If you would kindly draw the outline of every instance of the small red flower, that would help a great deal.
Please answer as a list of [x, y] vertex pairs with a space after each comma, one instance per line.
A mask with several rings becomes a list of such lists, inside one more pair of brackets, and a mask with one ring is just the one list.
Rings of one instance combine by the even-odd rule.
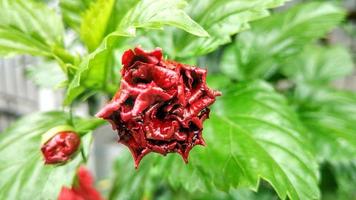
[[73, 186], [72, 188], [62, 187], [61, 191], [59, 195], [58, 200], [103, 200], [103, 199], [98, 191], [93, 187], [94, 180], [92, 176], [88, 170], [84, 167], [81, 166], [78, 170], [77, 175], [78, 180], [78, 184]]
[[75, 132], [71, 131], [62, 131], [57, 133], [52, 137], [45, 143], [42, 145], [41, 150], [45, 160], [45, 164], [56, 164], [65, 162], [70, 159], [70, 158], [77, 150], [80, 144], [80, 138]]
[[120, 138], [119, 141], [129, 148], [135, 160], [135, 167], [137, 167], [141, 159], [149, 152], [156, 152], [164, 155], [171, 152], [178, 152], [187, 163], [188, 159], [188, 155], [193, 146], [198, 145], [204, 145], [205, 143], [202, 137], [203, 121], [209, 117], [209, 110], [208, 106], [215, 102], [215, 97], [222, 93], [209, 89], [206, 83], [206, 70], [172, 61], [162, 59], [162, 52], [159, 48], [151, 52], [146, 52], [139, 47], [125, 52], [122, 58], [123, 68], [121, 72], [122, 77], [120, 89], [114, 97], [96, 116], [108, 120], [117, 131]]

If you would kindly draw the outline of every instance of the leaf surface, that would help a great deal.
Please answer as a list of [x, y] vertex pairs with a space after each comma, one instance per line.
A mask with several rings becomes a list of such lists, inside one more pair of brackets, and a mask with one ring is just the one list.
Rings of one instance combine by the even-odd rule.
[[0, 55], [4, 56], [22, 54], [26, 54], [46, 56], [51, 56], [52, 54], [53, 48], [60, 47], [63, 45], [62, 39], [63, 35], [63, 25], [60, 16], [56, 14], [54, 10], [51, 9], [44, 4], [30, 1], [31, 0], [0, 0]]
[[356, 159], [356, 95], [352, 92], [344, 91], [340, 91], [333, 89], [323, 87], [307, 85], [299, 85], [294, 99], [298, 100], [299, 107], [298, 112], [303, 122], [309, 130], [313, 140], [315, 153], [321, 161], [344, 162]]
[[336, 46], [324, 47], [314, 45], [310, 45], [305, 48], [301, 54], [294, 57], [288, 60], [282, 69], [282, 72], [288, 77], [292, 79], [297, 82], [307, 82], [310, 84], [327, 84], [333, 81], [344, 77], [353, 73], [354, 67], [353, 61], [351, 55], [346, 48], [340, 46]]
[[82, 16], [89, 7], [94, 0], [74, 0], [76, 1], [70, 0], [60, 0], [59, 2], [59, 6], [61, 10], [62, 18], [66, 26], [70, 27], [75, 30], [75, 31], [80, 32], [80, 28], [82, 21]]
[[198, 0], [190, 0], [186, 12], [208, 32], [211, 37], [202, 38], [196, 37], [174, 28], [157, 32], [142, 32], [143, 37], [138, 38], [134, 43], [142, 44], [147, 48], [153, 48], [157, 46], [165, 47], [166, 51], [170, 58], [180, 59], [181, 60], [206, 54], [215, 50], [220, 46], [231, 42], [231, 37], [240, 32], [250, 28], [250, 22], [263, 18], [269, 15], [268, 9], [280, 6], [288, 0], [242, 0], [238, 1], [232, 0], [221, 0], [217, 1], [213, 0], [206, 0], [202, 1]]
[[240, 80], [245, 80], [257, 78], [269, 78], [284, 64], [286, 60], [295, 56], [302, 51], [304, 46], [322, 37], [331, 30], [343, 20], [345, 13], [343, 9], [328, 2], [314, 2], [310, 3], [304, 3], [283, 12], [274, 14], [273, 16], [256, 22], [251, 30], [240, 34], [233, 45], [229, 46], [225, 52], [222, 59], [221, 68], [224, 73], [232, 78]]
[[80, 31], [81, 38], [91, 51], [98, 47], [106, 33], [110, 20], [112, 13], [116, 11], [114, 10], [115, 6], [115, 0], [98, 0], [94, 3], [92, 3], [88, 10], [83, 14], [81, 26]]

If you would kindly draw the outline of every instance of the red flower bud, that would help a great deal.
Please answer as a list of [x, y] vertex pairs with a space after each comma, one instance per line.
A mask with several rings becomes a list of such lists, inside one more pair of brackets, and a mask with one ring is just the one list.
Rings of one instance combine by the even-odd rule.
[[81, 166], [78, 170], [77, 175], [78, 180], [78, 184], [75, 184], [72, 188], [62, 187], [61, 191], [59, 195], [58, 200], [103, 200], [103, 199], [100, 194], [95, 188], [93, 185], [94, 181], [93, 177], [90, 173], [86, 168]]
[[49, 131], [44, 135], [53, 135], [46, 141], [44, 141], [44, 143], [41, 149], [43, 156], [44, 156], [45, 164], [56, 164], [65, 162], [70, 159], [70, 158], [77, 150], [80, 144], [80, 137], [74, 132], [70, 130], [66, 130], [58, 131], [58, 128], [54, 128]]
[[129, 148], [135, 160], [136, 168], [143, 156], [150, 152], [156, 152], [164, 155], [171, 152], [178, 152], [182, 157], [186, 163], [188, 160], [188, 155], [193, 146], [198, 145], [204, 145], [205, 143], [202, 137], [203, 121], [209, 117], [209, 110], [208, 106], [215, 102], [215, 97], [222, 93], [209, 89], [206, 83], [206, 70], [172, 61], [162, 59], [162, 53], [159, 48], [151, 52], [146, 52], [139, 47], [125, 52], [122, 58], [123, 68], [121, 72], [122, 76], [120, 88], [113, 99], [96, 115], [109, 121], [120, 137], [119, 141]]

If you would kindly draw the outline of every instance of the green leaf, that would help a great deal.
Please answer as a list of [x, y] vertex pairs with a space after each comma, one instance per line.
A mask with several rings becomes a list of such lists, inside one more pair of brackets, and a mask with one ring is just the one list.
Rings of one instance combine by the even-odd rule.
[[[116, 30], [105, 37], [100, 46], [93, 52], [86, 57], [80, 65], [78, 70], [74, 78], [70, 83], [67, 95], [65, 100], [65, 104], [69, 104], [79, 95], [86, 91], [86, 89], [94, 90], [102, 90], [107, 91], [109, 87], [111, 74], [119, 72], [112, 72], [114, 56], [113, 55], [113, 51], [123, 37], [128, 37], [135, 36], [136, 28], [162, 28], [162, 26], [167, 25], [178, 27], [190, 33], [204, 36], [205, 34], [204, 30], [184, 13], [182, 9], [185, 4], [183, 0], [143, 0], [141, 1], [134, 1], [137, 2], [126, 9], [121, 11], [126, 13], [120, 15], [122, 17], [116, 21]], [[115, 87], [118, 83], [114, 83]]]
[[[98, 47], [105, 35], [113, 30], [135, 36], [136, 27], [143, 28], [155, 28], [162, 29], [162, 26], [167, 25], [175, 26], [192, 34], [200, 36], [208, 36], [208, 33], [189, 17], [182, 9], [187, 4], [181, 0], [161, 0], [157, 1], [151, 0], [145, 0], [141, 1], [133, 0], [112, 0], [108, 1], [98, 0], [93, 4], [91, 5], [89, 10], [84, 14], [81, 29], [81, 36], [82, 38], [89, 48], [89, 50], [93, 50]], [[91, 28], [95, 26], [95, 31]]]
[[36, 3], [29, 0], [0, 0], [0, 55], [3, 56], [21, 54], [26, 54], [46, 56], [51, 56], [53, 48], [62, 46], [63, 28], [61, 18], [55, 12], [55, 11], [40, 3]]
[[[273, 192], [269, 190], [266, 190], [266, 188], [259, 188], [258, 192], [254, 192], [250, 190], [246, 189], [232, 190], [229, 195], [231, 196], [230, 199], [234, 199], [236, 200], [240, 199], [247, 200], [277, 200], [278, 198], [278, 196]], [[260, 191], [261, 190], [263, 191]]]
[[304, 3], [281, 13], [277, 13], [270, 17], [259, 21], [255, 23], [251, 31], [240, 34], [234, 44], [227, 49], [223, 56], [221, 67], [222, 71], [232, 78], [240, 80], [259, 78], [268, 78], [274, 74], [279, 67], [289, 58], [296, 55], [302, 50], [305, 45], [323, 36], [343, 20], [345, 14], [344, 10], [328, 2], [313, 2], [311, 3]]
[[82, 16], [84, 12], [88, 9], [90, 5], [94, 0], [74, 0], [76, 1], [70, 0], [59, 0], [59, 4], [61, 11], [63, 20], [65, 24], [73, 29], [78, 32], [80, 32], [80, 28], [82, 20]]
[[97, 0], [95, 3], [91, 4], [90, 8], [83, 14], [82, 21], [80, 29], [80, 35], [82, 39], [88, 47], [90, 51], [94, 50], [95, 48], [99, 46], [107, 30], [107, 27], [109, 23], [111, 15], [114, 10], [115, 0]]
[[287, 62], [282, 69], [284, 74], [298, 82], [306, 82], [314, 84], [326, 84], [332, 81], [352, 74], [354, 66], [353, 62], [352, 57], [348, 51], [344, 47], [338, 46], [329, 47], [313, 46], [307, 46], [300, 55], [294, 57]]
[[[104, 40], [102, 44], [93, 52], [84, 58], [79, 67], [73, 79], [70, 83], [67, 92], [64, 102], [65, 105], [68, 105], [72, 102], [80, 95], [87, 91], [92, 91], [90, 92], [101, 90], [107, 91], [110, 83], [109, 80], [111, 73], [120, 73], [118, 72], [113, 72], [113, 68], [114, 64], [113, 62], [115, 58], [113, 54], [113, 50], [120, 38], [121, 37], [130, 36], [123, 33], [115, 32], [107, 36]], [[116, 86], [119, 83], [115, 83]]]
[[176, 46], [178, 47], [176, 51], [179, 57], [188, 57], [206, 54], [215, 50], [219, 46], [231, 42], [231, 36], [249, 28], [249, 22], [265, 17], [269, 15], [267, 9], [282, 5], [286, 0], [244, 0], [240, 1], [226, 0], [219, 1], [211, 0], [204, 1], [192, 0], [189, 9], [188, 7], [188, 12], [192, 17], [195, 20], [205, 28], [212, 37], [206, 38], [192, 38], [194, 37], [183, 33], [177, 33], [178, 36]]
[[345, 161], [356, 159], [356, 94], [351, 92], [343, 91], [339, 91], [332, 89], [302, 85], [300, 84], [297, 89], [294, 100], [298, 101], [299, 107], [298, 112], [303, 122], [309, 130], [313, 140], [314, 148], [315, 153], [320, 161], [324, 161], [324, 160], [336, 162]]
[[[191, 153], [188, 164], [184, 165], [182, 159], [175, 155], [170, 154], [165, 158], [151, 154], [143, 159], [138, 170], [128, 169], [127, 162], [123, 160], [117, 165], [121, 180], [117, 181], [114, 187], [121, 191], [112, 195], [112, 199], [125, 199], [125, 195], [129, 195], [134, 192], [141, 191], [141, 186], [145, 194], [150, 194], [150, 184], [160, 185], [163, 180], [167, 180], [173, 189], [182, 188], [190, 192], [203, 191], [207, 192], [217, 189], [228, 191], [232, 188], [243, 188], [247, 187], [256, 190], [262, 178], [266, 180], [275, 190], [280, 198], [284, 200], [287, 196], [291, 199], [319, 199], [317, 164], [310, 151], [310, 145], [303, 128], [295, 115], [288, 106], [286, 100], [265, 83], [257, 81], [253, 82], [242, 83], [237, 86], [231, 85], [228, 90], [223, 91], [223, 96], [218, 99], [211, 112], [211, 118], [205, 123], [204, 134], [207, 144], [205, 148], [195, 147]], [[129, 188], [135, 188], [133, 192]]]
[[[63, 165], [44, 165], [44, 163], [40, 149], [41, 137], [44, 133], [55, 126], [62, 125], [67, 123], [67, 114], [60, 112], [49, 112], [33, 114], [22, 118], [2, 133], [0, 135], [0, 174], [1, 178], [0, 183], [0, 199], [56, 199], [62, 186], [71, 187], [77, 167], [84, 161], [82, 156], [79, 152], [74, 158]], [[92, 137], [90, 133], [81, 137], [81, 147], [84, 152], [87, 157]], [[83, 132], [88, 121], [80, 119], [74, 119], [77, 132]]]
[[149, 36], [151, 40], [151, 44], [146, 42], [149, 47], [161, 46], [162, 47], [169, 45], [168, 51], [170, 58], [178, 58], [182, 59], [206, 54], [215, 50], [221, 45], [231, 42], [231, 36], [249, 28], [249, 22], [265, 17], [269, 15], [268, 9], [282, 5], [282, 4], [288, 0], [242, 0], [238, 1], [232, 0], [221, 0], [217, 1], [213, 0], [189, 0], [189, 5], [186, 10], [189, 15], [197, 22], [209, 33], [210, 37], [204, 38], [198, 38], [181, 31], [174, 29], [165, 30], [164, 32], [152, 33], [148, 34], [144, 33], [143, 36]]
[[352, 199], [356, 196], [356, 192], [354, 187], [356, 184], [356, 160], [352, 160], [352, 161], [341, 163], [334, 163], [334, 169], [333, 169], [336, 179], [338, 185], [337, 198], [337, 199], [342, 200], [347, 200]]
[[134, 34], [137, 27], [142, 28], [156, 28], [160, 29], [162, 26], [167, 25], [176, 27], [196, 36], [205, 37], [209, 36], [207, 32], [198, 24], [189, 17], [182, 9], [187, 5], [185, 1], [179, 0], [142, 0], [137, 3], [123, 18], [116, 29], [130, 34]]
[[61, 86], [67, 80], [65, 74], [59, 68], [57, 63], [53, 62], [43, 62], [41, 63], [36, 65], [36, 66], [32, 65], [27, 68], [26, 69], [26, 73], [27, 77], [33, 81], [37, 85], [41, 87], [48, 88], [57, 88]]
[[211, 88], [219, 88], [223, 89], [229, 87], [231, 83], [231, 82], [227, 76], [220, 74], [208, 74], [207, 78], [207, 82], [210, 87], [211, 85]]

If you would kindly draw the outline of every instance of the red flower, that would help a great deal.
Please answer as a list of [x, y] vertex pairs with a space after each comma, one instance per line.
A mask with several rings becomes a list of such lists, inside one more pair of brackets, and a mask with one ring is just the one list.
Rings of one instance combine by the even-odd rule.
[[187, 163], [189, 151], [196, 145], [204, 145], [205, 143], [202, 137], [203, 121], [209, 117], [209, 110], [208, 106], [215, 102], [215, 97], [221, 95], [220, 92], [209, 89], [206, 83], [206, 70], [172, 61], [162, 59], [162, 53], [159, 48], [151, 52], [146, 52], [140, 48], [133, 49], [125, 52], [122, 58], [123, 69], [121, 70], [122, 77], [120, 89], [116, 94], [110, 103], [105, 106], [97, 115], [97, 116], [107, 120], [112, 124], [114, 130], [117, 130], [120, 138], [119, 141], [129, 148], [135, 160], [135, 167], [137, 167], [143, 156], [150, 152], [156, 152], [164, 155], [171, 152], [178, 152]]
[[103, 200], [103, 199], [98, 191], [93, 187], [93, 183], [94, 181], [92, 176], [88, 170], [84, 167], [81, 166], [78, 170], [77, 175], [78, 179], [78, 183], [77, 185], [70, 188], [62, 187], [61, 191], [59, 195], [58, 200]]
[[41, 150], [45, 160], [45, 164], [54, 164], [66, 162], [77, 150], [80, 144], [80, 138], [75, 132], [71, 131], [63, 131], [57, 133], [46, 142], [41, 148]]

